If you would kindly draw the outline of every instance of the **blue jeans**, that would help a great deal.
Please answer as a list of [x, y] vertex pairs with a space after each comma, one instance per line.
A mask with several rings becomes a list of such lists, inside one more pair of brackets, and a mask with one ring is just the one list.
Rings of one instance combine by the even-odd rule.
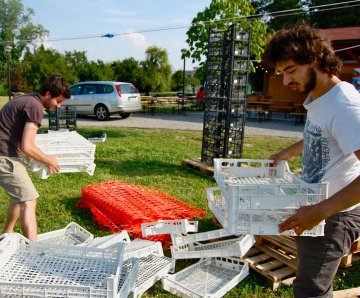
[[344, 256], [348, 254], [352, 244], [360, 235], [360, 207], [348, 212], [342, 212], [328, 218], [325, 225], [325, 235], [321, 237], [295, 237], [297, 250], [297, 260], [298, 264], [296, 277], [293, 286], [295, 298], [301, 298], [318, 297], [329, 298], [333, 297], [332, 282], [342, 258]]

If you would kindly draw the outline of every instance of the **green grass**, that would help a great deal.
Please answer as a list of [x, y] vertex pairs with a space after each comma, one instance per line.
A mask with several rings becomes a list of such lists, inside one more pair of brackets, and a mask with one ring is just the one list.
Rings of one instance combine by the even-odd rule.
[[[182, 159], [201, 157], [201, 132], [151, 129], [97, 128], [81, 128], [77, 131], [86, 137], [95, 132], [106, 132], [108, 137], [105, 143], [97, 143], [96, 154], [96, 169], [94, 175], [90, 176], [84, 173], [72, 173], [55, 175], [45, 180], [34, 177], [33, 180], [41, 196], [38, 200], [37, 216], [39, 233], [45, 232], [65, 227], [69, 222], [74, 221], [87, 229], [96, 236], [109, 235], [109, 230], [101, 229], [94, 223], [90, 212], [76, 207], [82, 188], [89, 184], [105, 181], [114, 180], [137, 184], [153, 188], [159, 189], [188, 203], [199, 207], [206, 211], [207, 215], [204, 219], [200, 220], [200, 232], [216, 228], [211, 221], [211, 213], [207, 206], [205, 188], [217, 185], [212, 177], [205, 176], [189, 168], [181, 166]], [[252, 271], [249, 277], [226, 295], [226, 297], [292, 297], [291, 288], [285, 287], [273, 292], [263, 277]], [[282, 138], [258, 137], [245, 137], [243, 158], [257, 158], [266, 159], [273, 153], [295, 142], [296, 140]], [[335, 284], [339, 288], [345, 288], [350, 287], [347, 277], [350, 273], [354, 275], [349, 281], [359, 281], [359, 268], [354, 267], [343, 271]], [[0, 226], [4, 225], [7, 204], [9, 200], [6, 194], [0, 189]], [[146, 297], [175, 297], [161, 289], [161, 285], [158, 283], [143, 296]], [[290, 166], [292, 170], [299, 171], [301, 161], [299, 157], [291, 161]], [[177, 261], [177, 268], [187, 265], [188, 261]], [[16, 231], [20, 231], [18, 225]]]
[[0, 110], [8, 101], [8, 96], [0, 96]]

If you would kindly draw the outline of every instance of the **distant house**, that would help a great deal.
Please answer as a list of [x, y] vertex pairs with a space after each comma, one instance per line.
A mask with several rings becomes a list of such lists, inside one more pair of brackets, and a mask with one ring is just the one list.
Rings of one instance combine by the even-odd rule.
[[[340, 78], [351, 83], [353, 78], [354, 70], [360, 68], [360, 27], [348, 27], [346, 28], [339, 28], [321, 29], [321, 31], [325, 36], [329, 38], [336, 53], [343, 63], [343, 66]], [[265, 76], [264, 81], [264, 96], [284, 100], [292, 100], [299, 103], [305, 99], [306, 95], [300, 95], [296, 92], [291, 90], [283, 85], [282, 81], [282, 77], [275, 75], [269, 71], [264, 73]]]

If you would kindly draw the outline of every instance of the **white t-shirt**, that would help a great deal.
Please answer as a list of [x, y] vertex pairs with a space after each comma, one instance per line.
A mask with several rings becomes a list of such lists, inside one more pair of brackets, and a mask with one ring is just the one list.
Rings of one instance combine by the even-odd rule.
[[[304, 106], [307, 110], [307, 118], [304, 130], [304, 140], [302, 177], [307, 183], [329, 182], [329, 197], [346, 186], [359, 176], [360, 172], [360, 162], [353, 152], [360, 150], [360, 95], [350, 83], [344, 82], [340, 82], [322, 96], [313, 101], [308, 97], [304, 103]], [[348, 209], [352, 209], [360, 205], [359, 204]]]

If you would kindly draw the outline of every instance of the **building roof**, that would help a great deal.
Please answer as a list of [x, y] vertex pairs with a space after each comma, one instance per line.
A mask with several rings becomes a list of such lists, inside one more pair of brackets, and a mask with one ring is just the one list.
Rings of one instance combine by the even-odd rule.
[[320, 29], [321, 32], [328, 38], [332, 41], [356, 40], [358, 40], [359, 43], [360, 41], [360, 27], [346, 27], [344, 28], [338, 28]]
[[319, 29], [327, 38], [329, 38], [335, 51], [342, 61], [343, 61], [344, 65], [352, 65], [356, 67], [360, 67], [360, 27], [347, 27], [343, 28], [339, 28]]

